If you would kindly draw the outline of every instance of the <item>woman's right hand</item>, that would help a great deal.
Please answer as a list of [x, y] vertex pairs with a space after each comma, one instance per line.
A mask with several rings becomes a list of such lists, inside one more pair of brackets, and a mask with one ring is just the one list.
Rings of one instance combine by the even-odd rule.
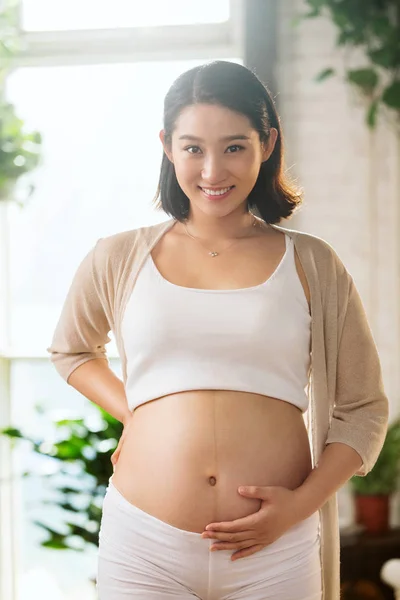
[[133, 414], [130, 414], [124, 422], [123, 431], [119, 441], [117, 447], [111, 456], [111, 461], [113, 465], [113, 469], [115, 470], [115, 466], [118, 460], [121, 450], [123, 444], [126, 437], [129, 426], [131, 423], [133, 418]]

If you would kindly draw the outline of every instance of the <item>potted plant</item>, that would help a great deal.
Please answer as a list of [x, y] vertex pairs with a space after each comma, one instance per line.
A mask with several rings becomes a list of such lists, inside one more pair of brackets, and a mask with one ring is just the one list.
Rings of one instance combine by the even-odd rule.
[[400, 417], [389, 425], [383, 446], [379, 456], [372, 470], [364, 477], [355, 476], [350, 479], [350, 484], [354, 497], [355, 504], [356, 522], [364, 526], [369, 533], [383, 533], [389, 529], [389, 512], [391, 495], [400, 488]]
[[[50, 479], [52, 491], [59, 493], [59, 501], [53, 502], [66, 511], [66, 518], [70, 518], [72, 513], [78, 513], [85, 516], [85, 526], [77, 526], [72, 522], [67, 522], [68, 532], [64, 534], [55, 531], [40, 522], [35, 523], [45, 529], [50, 537], [40, 545], [47, 547], [62, 549], [77, 549], [76, 545], [72, 544], [70, 540], [71, 536], [78, 536], [88, 543], [97, 545], [101, 514], [97, 504], [102, 501], [109, 479], [113, 472], [111, 458], [122, 432], [123, 425], [99, 407], [95, 406], [95, 410], [101, 411], [97, 419], [92, 417], [72, 419], [63, 418], [52, 421], [53, 430], [52, 439], [35, 437], [26, 434], [19, 429], [12, 427], [0, 428], [0, 434], [12, 439], [13, 446], [19, 440], [28, 441], [33, 451], [37, 454], [55, 461], [55, 467], [50, 475], [46, 474], [39, 476]], [[70, 477], [71, 465], [76, 486], [63, 482], [62, 477], [58, 480], [55, 475]], [[82, 495], [87, 495], [87, 504], [78, 508], [73, 503], [82, 499]], [[19, 476], [27, 477], [39, 474], [34, 472], [26, 471]], [[37, 405], [36, 410], [39, 414], [45, 412], [43, 407]]]
[[[88, 544], [97, 547], [102, 513], [102, 504], [109, 479], [113, 472], [111, 457], [121, 436], [123, 425], [98, 406], [94, 406], [95, 411], [99, 410], [100, 414], [84, 418], [60, 418], [52, 420], [53, 432], [45, 438], [27, 435], [17, 428], [11, 427], [0, 429], [0, 434], [9, 437], [12, 446], [24, 440], [28, 442], [35, 453], [55, 463], [51, 470], [45, 465], [45, 472], [41, 474], [40, 469], [15, 474], [15, 477], [39, 476], [44, 482], [49, 481], [52, 498], [41, 503], [60, 507], [65, 518], [55, 527], [41, 521], [34, 520], [34, 524], [45, 530], [47, 537], [41, 542], [41, 546], [58, 550], [74, 550], [78, 552], [84, 551]], [[49, 413], [42, 406], [36, 406], [36, 412], [43, 414]], [[95, 583], [94, 573], [90, 580]]]
[[[399, 0], [348, 0], [344, 1], [330, 0], [305, 0], [305, 6], [308, 10], [293, 22], [297, 25], [306, 19], [313, 19], [325, 15], [331, 20], [336, 29], [336, 47], [347, 50], [343, 53], [345, 70], [344, 79], [358, 92], [366, 104], [366, 124], [373, 130], [377, 124], [380, 113], [395, 127], [398, 134], [400, 134], [400, 80], [399, 76], [400, 58], [399, 40], [400, 33]], [[330, 66], [322, 70], [316, 77], [316, 81], [323, 81], [338, 73]]]

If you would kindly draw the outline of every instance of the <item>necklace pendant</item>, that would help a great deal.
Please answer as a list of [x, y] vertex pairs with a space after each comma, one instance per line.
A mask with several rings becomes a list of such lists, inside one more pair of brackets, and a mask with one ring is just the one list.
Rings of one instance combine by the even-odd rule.
[[218, 256], [218, 252], [217, 252], [212, 251], [208, 253], [213, 257], [214, 257]]

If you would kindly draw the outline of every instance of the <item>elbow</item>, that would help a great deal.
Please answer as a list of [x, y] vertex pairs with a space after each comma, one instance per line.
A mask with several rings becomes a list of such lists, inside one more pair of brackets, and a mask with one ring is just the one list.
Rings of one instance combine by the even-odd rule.
[[50, 353], [50, 360], [59, 374], [64, 380], [64, 381], [70, 385], [70, 378], [73, 372], [79, 367], [85, 363], [92, 360], [99, 359], [105, 360], [108, 362], [105, 352], [101, 352], [93, 353], [89, 352], [81, 353], [64, 353], [48, 350]]
[[326, 443], [341, 442], [351, 446], [360, 456], [362, 461], [362, 465], [355, 474], [358, 476], [365, 476], [371, 471], [379, 455], [384, 443], [388, 427], [389, 409], [387, 397], [382, 396], [369, 406], [368, 411], [356, 410], [348, 412], [341, 407], [341, 409], [334, 411], [330, 428], [328, 432]]

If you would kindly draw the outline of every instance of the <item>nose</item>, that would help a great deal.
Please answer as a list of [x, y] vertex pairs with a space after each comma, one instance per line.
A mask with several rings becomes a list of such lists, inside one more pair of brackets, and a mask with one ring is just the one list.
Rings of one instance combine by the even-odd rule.
[[222, 182], [227, 178], [227, 171], [224, 164], [223, 158], [215, 156], [210, 154], [211, 155], [206, 156], [203, 163], [202, 172], [201, 170], [202, 179], [211, 185], [217, 185]]

